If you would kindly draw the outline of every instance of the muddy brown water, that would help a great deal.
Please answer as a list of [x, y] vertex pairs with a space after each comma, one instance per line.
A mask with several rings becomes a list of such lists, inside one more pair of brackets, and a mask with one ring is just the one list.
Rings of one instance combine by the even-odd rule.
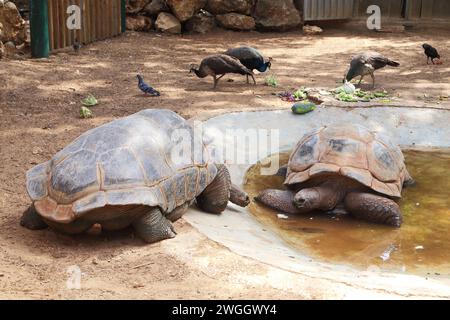
[[[404, 223], [400, 229], [363, 222], [346, 215], [329, 215], [317, 212], [305, 215], [289, 215], [268, 208], [253, 201], [249, 207], [251, 213], [263, 224], [274, 231], [291, 246], [312, 258], [327, 262], [351, 265], [358, 268], [377, 269], [396, 272], [402, 272], [439, 277], [450, 277], [450, 150], [434, 151], [404, 151], [408, 170], [417, 182], [415, 186], [404, 189], [402, 199], [399, 203], [404, 216]], [[244, 188], [252, 198], [267, 188], [283, 189], [283, 177], [261, 175], [261, 164], [257, 164], [248, 171]], [[287, 164], [289, 153], [279, 154], [281, 164]], [[277, 215], [284, 214], [284, 218]]]

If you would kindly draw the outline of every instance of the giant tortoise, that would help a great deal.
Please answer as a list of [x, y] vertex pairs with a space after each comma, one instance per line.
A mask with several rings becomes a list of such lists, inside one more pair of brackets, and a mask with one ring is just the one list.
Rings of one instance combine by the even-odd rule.
[[344, 210], [358, 218], [377, 223], [400, 227], [402, 222], [402, 217], [398, 204], [393, 200], [401, 198], [402, 187], [406, 184], [412, 184], [413, 180], [407, 171], [401, 149], [382, 134], [371, 131], [364, 126], [345, 124], [322, 127], [306, 134], [299, 142], [291, 154], [287, 166], [285, 186], [289, 189], [285, 191], [269, 189], [262, 192], [256, 200], [270, 207], [289, 213], [306, 213], [313, 210], [330, 211], [343, 204]]
[[170, 110], [154, 110], [148, 109], [124, 118], [116, 120], [88, 131], [59, 152], [49, 161], [38, 165], [28, 171], [26, 176], [28, 193], [32, 200], [32, 204], [22, 217], [21, 224], [31, 229], [40, 229], [49, 226], [64, 233], [75, 234], [81, 233], [89, 229], [95, 224], [100, 224], [104, 230], [117, 230], [131, 225], [139, 237], [150, 243], [174, 237], [176, 233], [171, 223], [181, 217], [191, 203], [195, 201], [202, 210], [212, 213], [220, 213], [225, 209], [229, 200], [244, 207], [248, 204], [248, 198], [246, 194], [231, 183], [229, 172], [225, 165], [216, 161], [210, 146], [204, 143], [203, 135], [199, 135], [188, 122]]

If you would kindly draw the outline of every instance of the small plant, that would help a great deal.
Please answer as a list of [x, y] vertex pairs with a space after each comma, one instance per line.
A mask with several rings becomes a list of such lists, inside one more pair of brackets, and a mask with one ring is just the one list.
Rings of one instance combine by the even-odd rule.
[[85, 106], [90, 107], [94, 106], [98, 104], [98, 100], [91, 94], [89, 94], [86, 98], [82, 100], [82, 104]]
[[271, 76], [266, 77], [265, 81], [267, 86], [276, 87], [278, 86], [278, 81], [274, 75], [269, 75]]
[[92, 111], [88, 108], [84, 106], [83, 105], [80, 109], [79, 115], [80, 113], [80, 118], [86, 119], [87, 118], [92, 118], [93, 116], [93, 115]]

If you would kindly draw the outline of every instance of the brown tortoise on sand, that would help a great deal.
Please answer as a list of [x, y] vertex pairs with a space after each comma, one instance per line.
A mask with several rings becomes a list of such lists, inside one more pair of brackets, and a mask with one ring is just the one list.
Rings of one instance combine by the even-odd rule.
[[398, 205], [392, 199], [400, 199], [403, 185], [414, 183], [405, 166], [403, 155], [399, 147], [381, 134], [370, 131], [366, 128], [358, 125], [334, 125], [323, 127], [306, 134], [297, 145], [290, 157], [287, 168], [286, 179], [284, 183], [289, 190], [285, 191], [269, 189], [262, 192], [256, 200], [270, 207], [289, 213], [306, 213], [313, 210], [330, 211], [343, 204], [346, 211], [358, 218], [373, 222], [400, 227], [402, 222], [402, 216]]
[[[220, 213], [225, 209], [229, 200], [244, 207], [248, 204], [248, 198], [246, 194], [231, 184], [229, 172], [225, 165], [214, 162], [209, 148], [202, 143], [202, 138], [194, 140], [194, 131], [188, 122], [170, 110], [152, 110], [148, 109], [90, 130], [82, 135], [58, 153], [49, 161], [36, 166], [27, 172], [27, 191], [33, 202], [32, 206], [24, 213], [20, 224], [31, 229], [40, 229], [48, 226], [65, 233], [74, 234], [81, 233], [91, 228], [93, 224], [98, 223], [106, 230], [117, 230], [131, 225], [139, 237], [150, 243], [173, 237], [176, 234], [170, 221], [174, 221], [181, 217], [191, 203], [196, 200], [200, 208], [210, 213]], [[176, 153], [180, 144], [174, 138], [174, 131], [187, 140], [187, 145], [195, 152]], [[193, 147], [194, 141], [200, 141], [198, 148]]]

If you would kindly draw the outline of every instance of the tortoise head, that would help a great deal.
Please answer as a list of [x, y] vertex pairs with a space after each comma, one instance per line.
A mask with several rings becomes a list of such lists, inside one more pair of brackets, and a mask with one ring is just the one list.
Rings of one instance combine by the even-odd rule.
[[293, 202], [294, 202], [294, 206], [298, 208], [301, 212], [308, 212], [313, 210], [319, 207], [321, 199], [319, 190], [315, 188], [311, 188], [309, 189], [304, 189], [298, 192], [295, 196]]

